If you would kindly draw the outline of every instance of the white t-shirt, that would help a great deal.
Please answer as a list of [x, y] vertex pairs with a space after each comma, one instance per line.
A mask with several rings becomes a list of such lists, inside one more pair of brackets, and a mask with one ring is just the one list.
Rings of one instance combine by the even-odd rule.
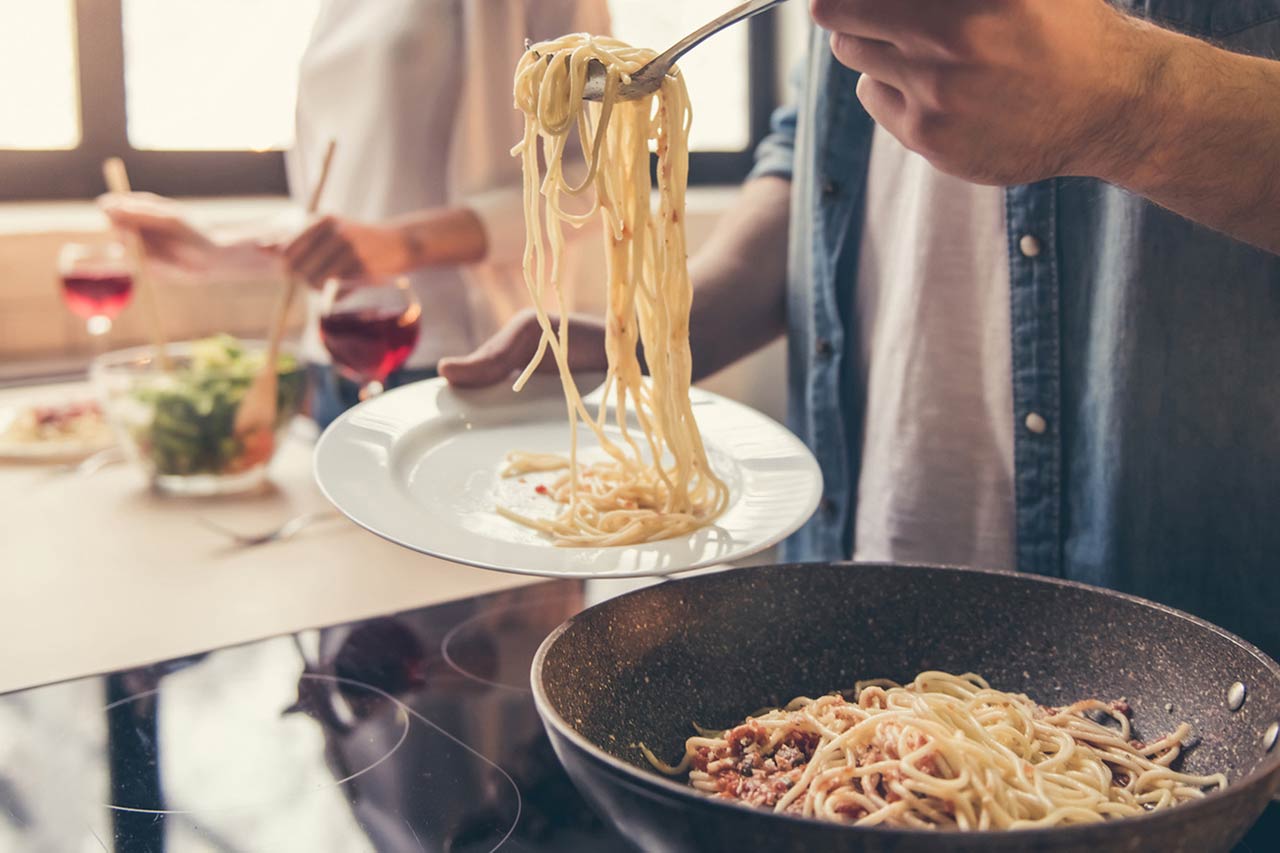
[[1014, 569], [1013, 406], [1012, 402], [1009, 275], [1003, 189], [972, 184], [940, 172], [877, 126], [872, 144], [856, 295], [856, 366], [866, 395], [861, 468], [855, 505], [855, 559], [890, 562], [929, 562], [998, 569]]
[[[473, 210], [484, 224], [489, 252], [483, 264], [418, 270], [409, 275], [423, 308], [420, 338], [407, 366], [432, 366], [443, 356], [467, 353], [528, 301], [520, 265], [524, 236], [520, 166], [509, 150], [522, 134], [522, 118], [512, 105], [512, 79], [526, 37], [539, 40], [575, 31], [609, 32], [606, 0], [324, 0], [299, 69], [295, 145], [288, 158], [291, 189], [299, 201], [307, 196], [330, 138], [338, 143], [319, 211], [373, 222], [424, 208], [456, 204]], [[317, 328], [318, 297], [312, 293], [302, 350], [309, 360], [328, 362]]]

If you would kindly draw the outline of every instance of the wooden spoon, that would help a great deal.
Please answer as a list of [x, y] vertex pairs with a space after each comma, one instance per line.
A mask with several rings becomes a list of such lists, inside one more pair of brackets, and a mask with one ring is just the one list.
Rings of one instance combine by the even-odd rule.
[[[159, 308], [151, 280], [147, 274], [145, 258], [139, 235], [129, 231], [124, 238], [129, 255], [133, 278], [141, 295], [157, 362], [162, 370], [168, 370], [170, 366]], [[126, 194], [132, 191], [124, 162], [116, 156], [103, 161], [102, 171], [107, 188], [111, 193]]]
[[[278, 357], [281, 340], [287, 323], [287, 317], [299, 285], [297, 277], [288, 276], [276, 309], [269, 334], [264, 363], [240, 402], [235, 417], [233, 434], [255, 456], [269, 457], [274, 445], [274, 436], [278, 402]], [[312, 216], [317, 210], [323, 190], [328, 178], [336, 144], [332, 139], [327, 147], [318, 177], [307, 205], [307, 213]]]

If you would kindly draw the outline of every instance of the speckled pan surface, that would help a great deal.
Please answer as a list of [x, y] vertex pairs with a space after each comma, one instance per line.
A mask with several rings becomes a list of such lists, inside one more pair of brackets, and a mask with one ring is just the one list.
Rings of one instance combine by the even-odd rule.
[[[744, 569], [665, 583], [604, 602], [569, 621], [546, 639], [531, 674], [538, 706], [561, 760], [588, 797], [648, 850], [1159, 850], [1226, 851], [1255, 820], [1280, 785], [1280, 747], [1266, 752], [1262, 736], [1280, 714], [1280, 667], [1251, 645], [1219, 629], [1174, 610], [1094, 588], [1028, 576], [931, 567], [832, 564]], [[650, 770], [635, 744], [643, 741], [668, 760], [679, 756], [693, 720], [704, 726], [727, 726], [760, 706], [847, 687], [860, 677], [907, 679], [926, 669], [979, 672], [1002, 690], [1021, 691], [1048, 705], [1090, 696], [1129, 699], [1139, 735], [1153, 738], [1187, 720], [1201, 739], [1183, 765], [1193, 771], [1226, 770], [1232, 783], [1227, 791], [1163, 813], [1087, 827], [1029, 832], [966, 834], [853, 828], [782, 816], [707, 798]], [[1228, 710], [1227, 693], [1236, 680], [1246, 685], [1247, 698], [1238, 713]]]

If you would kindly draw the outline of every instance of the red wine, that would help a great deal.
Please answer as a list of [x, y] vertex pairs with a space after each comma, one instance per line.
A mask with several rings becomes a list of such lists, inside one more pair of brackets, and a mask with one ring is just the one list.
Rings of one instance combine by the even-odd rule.
[[110, 318], [116, 317], [131, 299], [133, 285], [132, 276], [128, 272], [108, 271], [78, 271], [65, 274], [62, 279], [64, 300], [72, 313], [85, 318], [103, 316]]
[[383, 382], [393, 372], [405, 363], [417, 342], [419, 332], [417, 310], [413, 309], [407, 312], [392, 312], [380, 309], [359, 309], [331, 314], [320, 318], [321, 337], [335, 364], [341, 371], [360, 382], [376, 381]]

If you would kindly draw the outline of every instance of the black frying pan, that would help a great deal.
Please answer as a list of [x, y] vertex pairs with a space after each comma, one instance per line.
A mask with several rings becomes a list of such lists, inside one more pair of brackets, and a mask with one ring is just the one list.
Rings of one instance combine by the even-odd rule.
[[[646, 851], [986, 851], [1225, 851], [1242, 836], [1280, 786], [1280, 748], [1264, 744], [1280, 714], [1280, 666], [1244, 641], [1184, 613], [1109, 591], [1028, 576], [944, 568], [832, 564], [736, 570], [660, 584], [594, 606], [560, 627], [541, 646], [531, 674], [536, 701], [557, 754], [582, 792]], [[1187, 720], [1203, 740], [1185, 755], [1184, 769], [1196, 772], [1226, 771], [1228, 789], [1167, 811], [1089, 826], [1013, 832], [961, 833], [850, 827], [769, 812], [709, 797], [652, 771], [635, 744], [643, 742], [669, 761], [680, 757], [693, 720], [704, 726], [728, 726], [764, 705], [849, 687], [859, 678], [886, 677], [904, 681], [926, 669], [983, 673], [997, 689], [1023, 692], [1048, 705], [1089, 697], [1129, 699], [1139, 736], [1154, 737]], [[1226, 697], [1235, 681], [1246, 686], [1244, 706], [1233, 712]]]

